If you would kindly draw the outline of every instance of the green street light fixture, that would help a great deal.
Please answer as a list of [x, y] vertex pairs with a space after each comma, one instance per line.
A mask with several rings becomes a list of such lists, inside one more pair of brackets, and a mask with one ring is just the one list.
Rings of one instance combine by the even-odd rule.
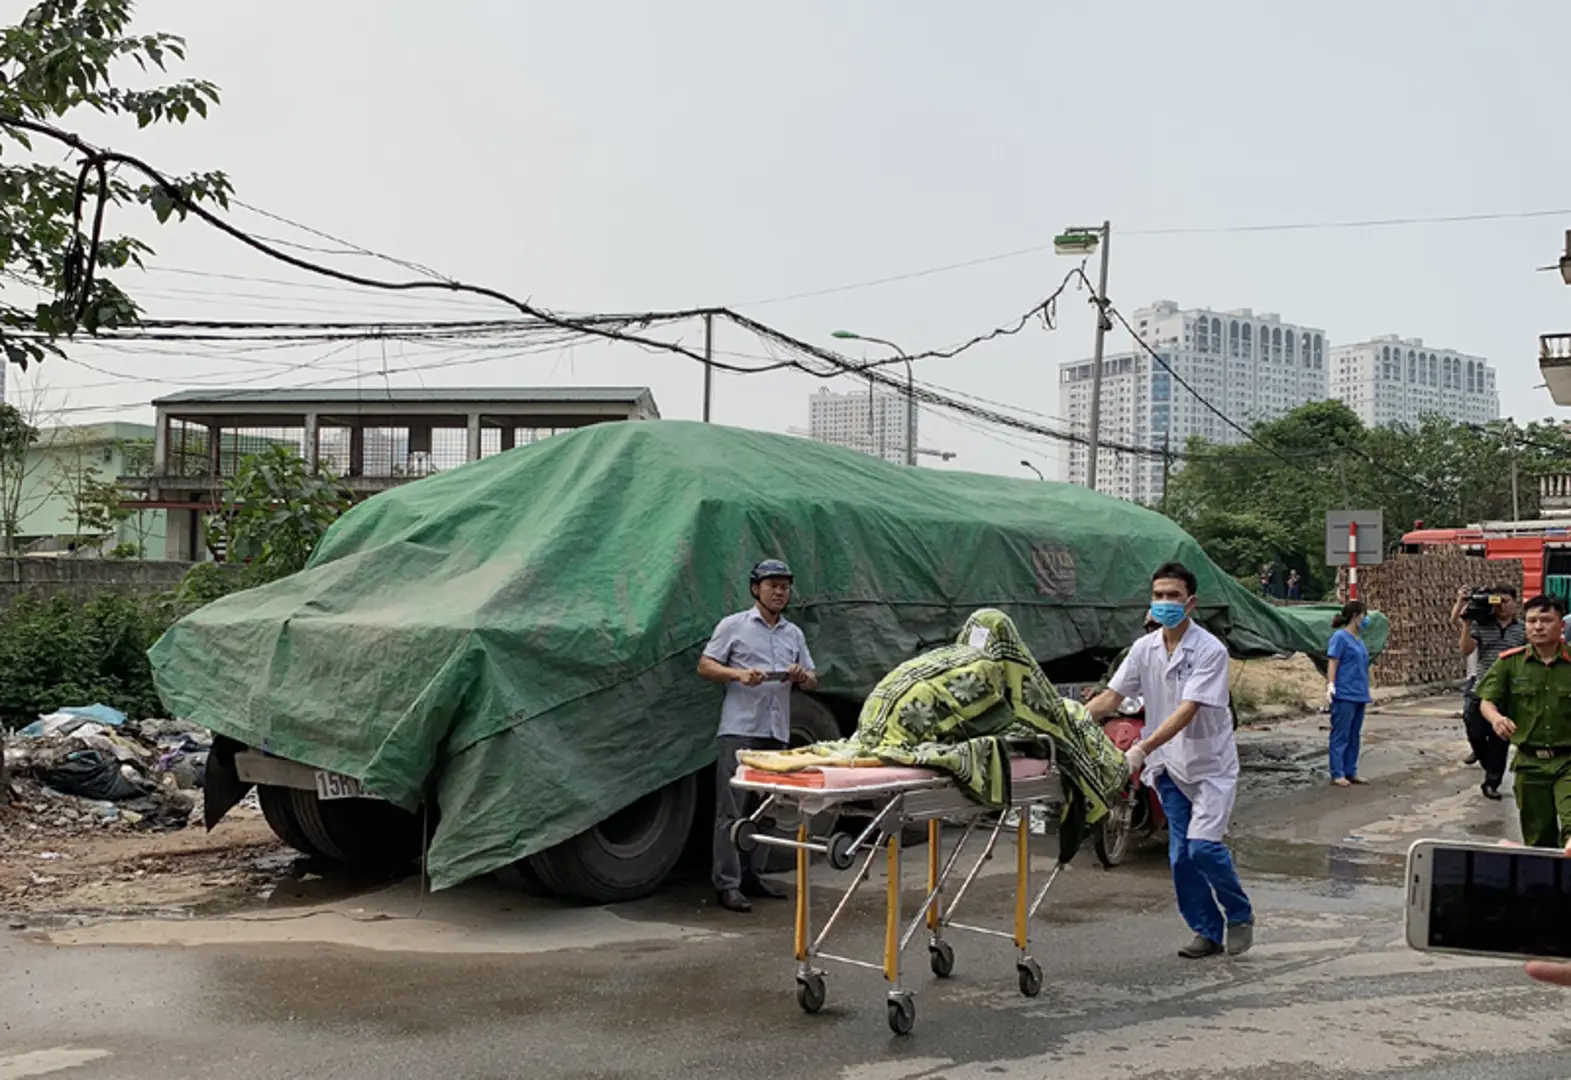
[[[843, 340], [858, 340], [883, 345], [893, 350], [905, 363], [908, 375], [906, 393], [907, 403], [905, 462], [908, 466], [916, 466], [916, 407], [914, 397], [914, 371], [910, 358], [902, 348], [892, 341], [847, 330], [836, 330], [831, 333], [832, 338]], [[873, 432], [871, 426], [868, 437], [871, 443]], [[870, 377], [870, 402], [872, 390], [872, 381]]]
[[1100, 238], [1097, 232], [1078, 229], [1070, 229], [1054, 237], [1053, 243], [1056, 255], [1086, 256], [1096, 252]]

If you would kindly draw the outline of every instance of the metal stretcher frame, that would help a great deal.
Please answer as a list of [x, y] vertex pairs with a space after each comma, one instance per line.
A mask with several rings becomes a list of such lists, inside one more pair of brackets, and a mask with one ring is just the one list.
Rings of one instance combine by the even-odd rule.
[[[958, 931], [1008, 939], [1015, 944], [1019, 992], [1028, 997], [1037, 997], [1042, 987], [1042, 969], [1031, 954], [1030, 925], [1064, 866], [1057, 862], [1038, 892], [1031, 894], [1030, 820], [1032, 808], [1060, 806], [1063, 798], [1055, 748], [1050, 738], [1011, 741], [1013, 750], [1028, 742], [1046, 756], [1047, 768], [1043, 775], [1012, 779], [1010, 810], [989, 809], [973, 801], [947, 776], [844, 789], [814, 788], [767, 782], [738, 772], [732, 786], [764, 796], [752, 814], [732, 826], [732, 840], [744, 853], [764, 845], [794, 850], [796, 880], [794, 938], [798, 1005], [807, 1013], [818, 1013], [826, 1000], [825, 973], [814, 961], [824, 961], [882, 972], [888, 984], [887, 1011], [889, 1027], [898, 1035], [908, 1034], [915, 1025], [914, 991], [902, 984], [901, 956], [917, 932], [926, 926], [931, 971], [940, 979], [951, 975], [955, 954], [944, 932]], [[869, 878], [873, 862], [882, 851], [887, 860], [885, 932], [880, 963], [827, 952], [823, 946], [853, 897]], [[1016, 858], [1012, 929], [1006, 930], [955, 921], [961, 904], [1014, 816]], [[926, 897], [908, 923], [903, 917], [901, 895], [902, 831], [906, 825], [923, 823], [927, 829]], [[824, 855], [834, 869], [849, 870], [861, 855], [861, 863], [821, 929], [814, 935], [811, 920], [811, 867], [814, 854]], [[854, 810], [873, 815], [859, 834], [837, 832], [822, 840], [810, 840], [809, 819], [833, 808], [843, 814]], [[768, 812], [777, 805], [794, 805], [803, 818], [793, 839], [767, 834]], [[946, 890], [972, 837], [984, 828], [988, 839], [946, 904]], [[965, 826], [946, 859], [943, 854], [941, 825], [947, 821]]]

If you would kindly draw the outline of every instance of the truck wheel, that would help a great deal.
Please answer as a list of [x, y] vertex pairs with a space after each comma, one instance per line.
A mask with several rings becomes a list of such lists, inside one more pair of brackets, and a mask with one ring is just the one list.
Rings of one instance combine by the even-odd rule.
[[324, 858], [356, 870], [384, 873], [407, 871], [419, 861], [423, 847], [422, 817], [383, 801], [368, 799], [320, 800], [314, 792], [289, 788], [291, 817], [299, 827], [301, 837]]
[[333, 859], [308, 838], [294, 812], [293, 794], [291, 789], [268, 785], [258, 785], [257, 789], [260, 806], [267, 823], [277, 838], [287, 846], [309, 857], [327, 860]]
[[528, 858], [528, 864], [545, 887], [564, 897], [590, 903], [611, 903], [638, 899], [651, 893], [665, 880], [680, 859], [694, 819], [697, 796], [697, 775], [689, 775], [645, 796], [581, 834]]
[[[842, 737], [837, 721], [826, 705], [806, 694], [794, 693], [791, 699], [789, 747], [794, 748], [820, 742], [837, 740]], [[788, 871], [795, 866], [795, 853], [787, 849], [770, 848], [765, 863], [765, 872], [776, 873]], [[810, 839], [822, 840], [835, 831], [839, 815], [825, 812], [816, 816], [810, 821]], [[800, 820], [795, 811], [782, 807], [772, 812], [778, 834], [793, 836]]]

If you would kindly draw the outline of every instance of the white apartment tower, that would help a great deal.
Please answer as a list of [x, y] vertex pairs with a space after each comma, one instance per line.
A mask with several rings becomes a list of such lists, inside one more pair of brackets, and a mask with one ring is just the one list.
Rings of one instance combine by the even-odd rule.
[[[1282, 321], [1277, 314], [1201, 309], [1180, 310], [1172, 301], [1162, 301], [1133, 313], [1134, 333], [1161, 358], [1161, 363], [1141, 348], [1104, 357], [1097, 490], [1128, 500], [1152, 504], [1160, 499], [1164, 484], [1163, 450], [1181, 451], [1193, 435], [1217, 444], [1234, 444], [1246, 438], [1198, 400], [1197, 394], [1244, 428], [1276, 418], [1305, 403], [1328, 397], [1328, 349], [1323, 330]], [[1078, 434], [1089, 432], [1092, 364], [1088, 359], [1060, 365], [1060, 413]], [[1086, 483], [1086, 447], [1074, 444], [1068, 454], [1067, 480], [1072, 483]], [[1117, 450], [1105, 444], [1144, 448], [1145, 453]], [[1190, 394], [1174, 377], [1174, 373], [1194, 389]]]
[[1336, 346], [1331, 353], [1331, 395], [1344, 401], [1370, 427], [1402, 424], [1415, 428], [1426, 415], [1437, 414], [1455, 421], [1482, 424], [1499, 418], [1499, 402], [1495, 368], [1480, 358], [1426, 345], [1422, 339], [1386, 335], [1363, 342]]
[[[905, 395], [885, 390], [872, 390], [865, 392], [836, 393], [822, 388], [809, 397], [809, 437], [815, 440], [867, 453], [894, 463], [904, 463], [906, 459], [908, 400]], [[916, 438], [916, 424], [913, 420], [910, 434]]]

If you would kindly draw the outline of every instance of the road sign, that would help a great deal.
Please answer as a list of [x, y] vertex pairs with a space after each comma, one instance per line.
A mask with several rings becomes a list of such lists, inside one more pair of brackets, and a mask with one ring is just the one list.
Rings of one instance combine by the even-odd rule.
[[1383, 513], [1380, 509], [1359, 511], [1328, 511], [1326, 515], [1326, 566], [1346, 566], [1350, 564], [1350, 526], [1356, 526], [1357, 557], [1355, 565], [1362, 567], [1380, 565], [1383, 560]]

